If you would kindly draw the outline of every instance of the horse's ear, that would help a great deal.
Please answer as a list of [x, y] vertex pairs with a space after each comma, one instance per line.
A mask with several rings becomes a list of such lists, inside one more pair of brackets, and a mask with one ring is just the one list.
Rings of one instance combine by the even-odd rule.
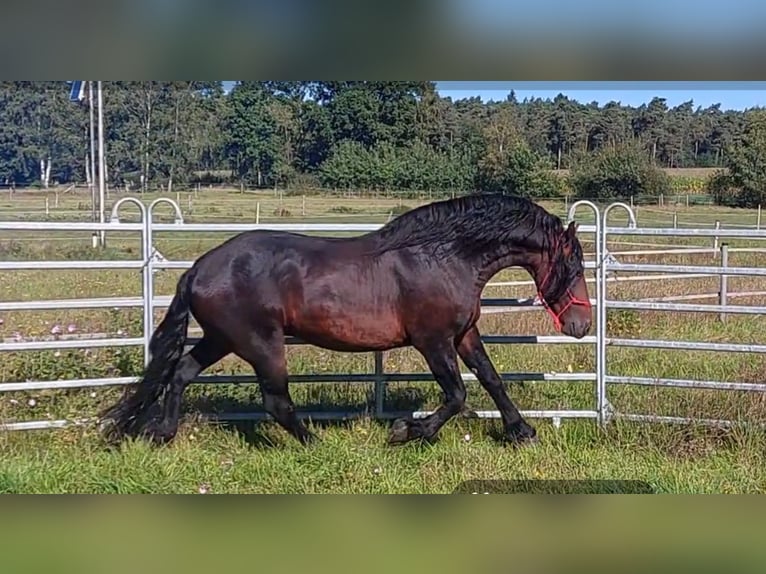
[[566, 230], [566, 234], [569, 239], [574, 238], [576, 234], [578, 226], [577, 222], [571, 221], [568, 226]]

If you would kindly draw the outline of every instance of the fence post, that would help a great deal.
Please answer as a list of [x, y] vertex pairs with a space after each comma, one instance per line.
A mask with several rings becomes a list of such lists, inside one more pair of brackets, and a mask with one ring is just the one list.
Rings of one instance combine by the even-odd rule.
[[[727, 303], [728, 287], [728, 276], [723, 274], [719, 276], [719, 304], [724, 307]], [[728, 265], [728, 244], [724, 242], [721, 246], [721, 267], [725, 269]], [[720, 312], [720, 319], [722, 322], [726, 320], [726, 312]]]
[[381, 417], [384, 410], [385, 386], [383, 356], [382, 351], [374, 351], [374, 369], [375, 381], [374, 385], [375, 407], [375, 413], [376, 417]]
[[603, 293], [605, 285], [603, 280], [604, 274], [605, 257], [602, 253], [603, 220], [599, 208], [592, 202], [585, 200], [580, 200], [574, 202], [568, 209], [568, 220], [573, 221], [578, 206], [584, 205], [590, 208], [594, 212], [595, 232], [594, 236], [596, 265], [594, 270], [596, 294], [596, 330], [597, 338], [595, 363], [596, 371], [595, 391], [594, 396], [596, 405], [597, 421], [600, 427], [605, 423], [606, 403], [605, 381], [606, 369], [605, 359], [606, 355], [604, 342], [605, 319], [603, 302], [605, 298]]
[[[119, 223], [119, 211], [123, 203], [132, 203], [138, 207], [143, 225], [143, 229], [141, 233], [141, 247], [144, 264], [142, 268], [143, 329], [144, 367], [148, 365], [150, 353], [149, 347], [152, 331], [151, 325], [153, 314], [152, 297], [153, 283], [151, 260], [152, 253], [151, 246], [151, 223], [149, 219], [149, 211], [142, 201], [132, 197], [124, 197], [116, 202], [112, 207], [110, 218], [110, 223]], [[98, 236], [94, 234], [94, 243]]]
[[[174, 210], [175, 224], [182, 224], [184, 220], [180, 206], [171, 199], [161, 197], [156, 199], [146, 207], [144, 218], [144, 254], [145, 260], [143, 269], [144, 277], [144, 336], [145, 352], [144, 359], [146, 367], [151, 357], [149, 343], [154, 332], [154, 277], [153, 256], [154, 252], [153, 241], [153, 215], [155, 207], [162, 203], [168, 204]], [[184, 337], [187, 338], [187, 332], [184, 332]]]
[[610, 211], [617, 207], [623, 208], [627, 213], [629, 220], [628, 227], [637, 228], [637, 220], [634, 212], [627, 204], [620, 202], [616, 202], [605, 207], [602, 214], [600, 224], [596, 226], [597, 237], [601, 247], [596, 250], [598, 276], [596, 280], [597, 290], [597, 377], [597, 394], [599, 402], [597, 412], [599, 426], [603, 427], [609, 422], [611, 406], [608, 400], [606, 383], [607, 369], [606, 344], [607, 334], [607, 313], [606, 304], [608, 288], [607, 276], [608, 258], [608, 216]]
[[[719, 237], [716, 235], [714, 238], [714, 250], [718, 250], [719, 248]], [[720, 229], [720, 221], [716, 219], [715, 225], [715, 229], [718, 230]]]
[[678, 213], [676, 212], [674, 212], [673, 217], [673, 228], [676, 229], [678, 228]]
[[761, 204], [758, 205], [757, 216], [756, 229], [760, 231], [761, 225]]

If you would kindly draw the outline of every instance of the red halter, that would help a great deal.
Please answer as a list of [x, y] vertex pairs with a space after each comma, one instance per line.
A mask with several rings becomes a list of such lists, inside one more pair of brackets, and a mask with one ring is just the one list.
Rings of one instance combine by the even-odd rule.
[[[556, 331], [561, 332], [562, 326], [560, 318], [567, 309], [574, 305], [582, 305], [590, 308], [591, 304], [589, 300], [581, 299], [575, 296], [569, 287], [565, 292], [568, 298], [567, 302], [558, 313], [555, 313], [548, 304], [543, 295], [544, 288], [553, 270], [553, 263], [551, 261], [547, 272], [538, 289], [538, 297], [546, 310], [552, 319]], [[558, 240], [553, 251], [556, 252], [558, 248]]]

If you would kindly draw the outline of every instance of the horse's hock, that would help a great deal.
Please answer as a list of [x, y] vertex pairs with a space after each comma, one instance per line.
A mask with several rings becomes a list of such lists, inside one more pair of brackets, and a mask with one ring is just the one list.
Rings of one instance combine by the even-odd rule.
[[[728, 292], [728, 277], [766, 276], [766, 268], [729, 266], [726, 239], [766, 240], [766, 231], [749, 227], [719, 226], [688, 228], [638, 226], [631, 206], [620, 203], [600, 207], [584, 200], [570, 206], [567, 218], [580, 221], [579, 236], [590, 237], [594, 248], [586, 253], [589, 284], [596, 286], [591, 300], [595, 316], [592, 334], [578, 340], [562, 335], [490, 335], [482, 338], [487, 344], [584, 345], [593, 351], [595, 369], [591, 372], [501, 373], [503, 381], [580, 381], [593, 387], [591, 408], [576, 410], [545, 410], [521, 411], [524, 417], [550, 419], [557, 427], [563, 419], [585, 418], [603, 426], [618, 418], [634, 421], [726, 425], [741, 421], [662, 415], [650, 412], [623, 412], [610, 402], [610, 392], [616, 385], [751, 392], [766, 392], [766, 384], [747, 382], [684, 379], [620, 375], [609, 368], [607, 348], [633, 348], [766, 354], [766, 345], [639, 338], [632, 327], [640, 311], [671, 313], [712, 313], [722, 316], [766, 313], [766, 307], [728, 303], [739, 294]], [[109, 223], [17, 221], [0, 222], [0, 231], [49, 233], [95, 233], [129, 235], [141, 241], [140, 257], [134, 259], [41, 261], [19, 260], [0, 262], [0, 268], [8, 274], [21, 270], [69, 270], [128, 269], [142, 275], [141, 291], [134, 296], [0, 302], [0, 313], [38, 310], [131, 308], [143, 310], [143, 335], [137, 338], [105, 334], [56, 335], [48, 340], [3, 339], [0, 352], [31, 352], [49, 350], [143, 347], [146, 359], [150, 337], [155, 328], [152, 309], [167, 307], [171, 298], [153, 295], [158, 269], [187, 269], [192, 262], [157, 258], [152, 239], [154, 232], [178, 234], [242, 232], [256, 228], [303, 232], [354, 233], [376, 230], [379, 224], [238, 224], [184, 223], [179, 206], [166, 198], [147, 207], [136, 200], [124, 200], [140, 208], [141, 222], [121, 222], [116, 205]], [[367, 382], [373, 384], [374, 394], [369, 410], [357, 412], [300, 412], [301, 416], [324, 420], [369, 415], [386, 420], [405, 414], [384, 409], [386, 386], [389, 382], [413, 382], [434, 380], [430, 373], [398, 373], [384, 371], [382, 353], [374, 353], [374, 372], [292, 375], [289, 382]], [[715, 303], [697, 303], [711, 294], [644, 299], [611, 299], [608, 288], [617, 280], [624, 282], [661, 281], [671, 277], [678, 281], [684, 278], [716, 277], [720, 281]], [[58, 380], [23, 380], [0, 383], [0, 392], [77, 389], [125, 386], [137, 381], [135, 377], [107, 377], [101, 378]], [[92, 422], [89, 412], [73, 419], [1, 420], [0, 427], [6, 430], [52, 429]], [[632, 253], [657, 256], [668, 254], [711, 254], [712, 265], [689, 265], [628, 262]], [[699, 245], [622, 251], [609, 244], [624, 245], [626, 236], [643, 238], [642, 247], [660, 238], [693, 238]], [[536, 299], [484, 298], [481, 305], [487, 309], [542, 308]], [[176, 213], [175, 223], [154, 223], [152, 214], [157, 203], [166, 203]], [[202, 375], [195, 382], [253, 382], [253, 376], [224, 376]], [[211, 414], [217, 420], [265, 419], [263, 412]], [[496, 418], [500, 414], [496, 411], [474, 411], [478, 417]], [[624, 222], [618, 225], [608, 223], [622, 211]], [[431, 414], [431, 410], [406, 413], [418, 418]], [[615, 310], [620, 314], [607, 321], [607, 310]], [[471, 372], [463, 374], [465, 381], [477, 380]], [[762, 251], [758, 248], [743, 247], [739, 251]], [[289, 339], [287, 344], [302, 344]]]

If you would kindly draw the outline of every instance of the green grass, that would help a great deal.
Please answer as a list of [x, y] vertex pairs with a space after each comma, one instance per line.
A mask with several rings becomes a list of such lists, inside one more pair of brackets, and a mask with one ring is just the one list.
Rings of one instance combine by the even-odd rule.
[[645, 482], [656, 492], [763, 492], [763, 438], [748, 433], [712, 434], [677, 428], [650, 429], [617, 423], [604, 433], [583, 422], [567, 422], [558, 430], [545, 423], [538, 425], [542, 442], [538, 446], [519, 449], [499, 445], [488, 431], [493, 425], [463, 419], [450, 422], [435, 445], [412, 443], [396, 448], [385, 447], [385, 430], [381, 425], [363, 421], [345, 425], [332, 425], [318, 430], [321, 441], [304, 449], [276, 429], [263, 424], [256, 433], [195, 423], [185, 424], [183, 432], [171, 446], [153, 449], [142, 443], [129, 443], [115, 451], [104, 450], [91, 430], [72, 430], [0, 437], [4, 464], [0, 474], [0, 493], [450, 493], [466, 480], [633, 480]]
[[[199, 413], [260, 411], [260, 396], [255, 385], [197, 384], [187, 391], [184, 409], [187, 414], [178, 439], [168, 447], [153, 449], [138, 441], [116, 450], [106, 449], [93, 428], [0, 433], [0, 492], [369, 492], [452, 492], [461, 481], [473, 479], [627, 479], [646, 481], [659, 492], [766, 492], [762, 471], [766, 440], [755, 426], [725, 430], [691, 426], [641, 424], [615, 420], [602, 432], [590, 421], [567, 420], [557, 429], [548, 421], [534, 421], [542, 440], [536, 447], [516, 449], [497, 443], [498, 421], [457, 419], [448, 422], [435, 445], [411, 444], [396, 448], [386, 446], [387, 424], [365, 418], [345, 423], [313, 423], [321, 441], [304, 449], [272, 422], [222, 425], [204, 419]], [[609, 373], [640, 376], [761, 382], [766, 363], [761, 355], [609, 348]], [[722, 391], [610, 386], [608, 395], [618, 412], [723, 418], [761, 424], [764, 403], [760, 394]], [[0, 382], [137, 375], [142, 363], [140, 347], [115, 349], [4, 353], [0, 365]], [[732, 316], [723, 324], [715, 315], [609, 312], [609, 332], [612, 336], [762, 343], [762, 327], [758, 316]], [[138, 271], [37, 271], [0, 273], [0, 298], [10, 301], [101, 296], [135, 296], [141, 291]], [[78, 331], [141, 336], [141, 310], [61, 310], [1, 313], [0, 337], [48, 335], [53, 325], [75, 325]], [[120, 395], [115, 388], [0, 393], [0, 420], [18, 421], [92, 416]], [[594, 348], [589, 345], [490, 345], [490, 354], [500, 372], [593, 372]], [[281, 203], [294, 215], [269, 219], [279, 221], [385, 221], [391, 211], [414, 206], [418, 202], [381, 199], [306, 199], [306, 219], [301, 197], [284, 197]], [[49, 233], [40, 242], [27, 239], [41, 233], [0, 232], [0, 254], [5, 259], [89, 259], [101, 256], [90, 248], [89, 233]], [[521, 409], [593, 409], [592, 382], [531, 382], [510, 387], [511, 396]], [[371, 384], [292, 384], [291, 390], [300, 410], [366, 410], [373, 404]], [[311, 347], [289, 347], [288, 360], [291, 374], [326, 372], [373, 372], [372, 355], [335, 353]], [[609, 284], [610, 299], [717, 292], [717, 279]], [[247, 221], [252, 200], [237, 194], [217, 195], [199, 193], [189, 221]], [[550, 334], [550, 323], [543, 312], [484, 315], [479, 326], [485, 334]], [[390, 384], [385, 407], [391, 410], [429, 410], [439, 405], [440, 393], [434, 382]], [[193, 259], [231, 234], [165, 234], [158, 234], [157, 247], [170, 259]], [[385, 353], [385, 369], [390, 372], [426, 372], [422, 358], [410, 349]], [[695, 207], [683, 211], [690, 221], [725, 219], [738, 223], [755, 216], [752, 212]], [[125, 233], [109, 233], [109, 258], [138, 258], [138, 240]], [[663, 256], [620, 256], [625, 261], [717, 264], [713, 254]], [[243, 362], [230, 356], [206, 373], [251, 375]], [[474, 409], [495, 408], [478, 383], [469, 383], [468, 405]], [[712, 239], [625, 238], [646, 244], [712, 245]], [[179, 271], [162, 271], [155, 276], [156, 294], [172, 294]], [[489, 286], [485, 296], [527, 297], [532, 294], [530, 287]], [[729, 278], [729, 291], [766, 290], [762, 278]], [[730, 265], [759, 265], [760, 254], [731, 253]], [[262, 214], [278, 209], [280, 198], [268, 193], [258, 195]], [[523, 271], [503, 271], [494, 281], [527, 279]], [[59, 218], [87, 220], [89, 214], [75, 209]], [[734, 299], [733, 304], [763, 304], [763, 298]], [[653, 212], [641, 207], [638, 218], [643, 226]], [[614, 243], [613, 250], [646, 248]], [[736, 240], [731, 245], [750, 245], [754, 242]]]

